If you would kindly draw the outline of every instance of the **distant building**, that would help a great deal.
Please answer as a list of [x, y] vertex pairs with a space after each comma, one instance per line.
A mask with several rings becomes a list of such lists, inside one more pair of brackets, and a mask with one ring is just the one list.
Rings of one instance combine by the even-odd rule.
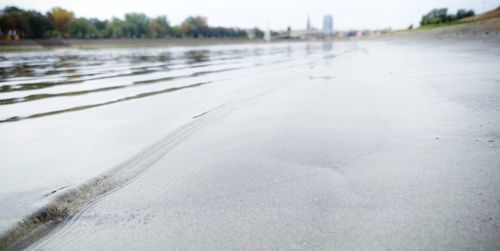
[[307, 19], [306, 28], [304, 33], [302, 34], [302, 38], [307, 39], [309, 39], [317, 37], [318, 33], [318, 30], [316, 28], [315, 29], [311, 23], [309, 15], [308, 14]]
[[307, 40], [312, 39], [322, 39], [324, 36], [323, 32], [312, 25], [309, 15], [307, 15], [306, 25], [305, 29], [299, 30], [297, 30], [287, 29], [288, 38], [291, 39], [303, 39]]
[[271, 32], [268, 28], [264, 33], [264, 40], [268, 42], [271, 41]]
[[309, 14], [307, 17], [306, 30], [311, 30], [312, 27], [310, 21]]
[[333, 35], [333, 19], [332, 15], [325, 15], [323, 18], [323, 33], [325, 37], [332, 37]]

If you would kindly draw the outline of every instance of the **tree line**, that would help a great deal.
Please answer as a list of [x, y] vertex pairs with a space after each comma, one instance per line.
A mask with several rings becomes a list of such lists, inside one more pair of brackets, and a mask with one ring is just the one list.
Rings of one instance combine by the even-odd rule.
[[245, 30], [237, 28], [217, 27], [212, 27], [208, 26], [207, 19], [201, 16], [191, 16], [187, 18], [179, 25], [172, 26], [164, 15], [151, 18], [141, 13], [129, 13], [125, 14], [123, 19], [114, 17], [110, 20], [102, 20], [95, 18], [90, 18], [76, 17], [74, 13], [62, 8], [56, 7], [44, 14], [34, 10], [25, 10], [13, 6], [9, 6], [0, 11], [0, 35], [7, 37], [15, 37], [36, 39], [45, 38], [72, 38], [85, 39], [108, 38], [197, 38], [201, 37], [208, 38], [245, 38], [249, 37], [256, 38], [263, 38], [264, 32], [257, 28], [249, 30]]
[[446, 8], [443, 8], [439, 9], [434, 9], [422, 17], [420, 24], [423, 26], [436, 24], [449, 23], [455, 21], [475, 15], [474, 11], [472, 10], [459, 9], [456, 14], [448, 14], [448, 9]]

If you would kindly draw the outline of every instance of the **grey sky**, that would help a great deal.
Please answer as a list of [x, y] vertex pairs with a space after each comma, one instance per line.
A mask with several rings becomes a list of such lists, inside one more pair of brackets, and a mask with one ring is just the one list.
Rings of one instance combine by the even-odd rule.
[[2, 6], [13, 5], [24, 8], [46, 11], [55, 6], [59, 6], [74, 11], [77, 16], [103, 18], [108, 19], [114, 16], [121, 17], [127, 12], [142, 12], [149, 16], [166, 15], [172, 24], [178, 24], [186, 17], [190, 15], [202, 15], [207, 17], [210, 25], [233, 26], [247, 28], [257, 26], [265, 29], [267, 25], [273, 29], [284, 29], [289, 25], [294, 29], [301, 29], [305, 27], [307, 15], [310, 15], [312, 26], [321, 27], [323, 14], [332, 14], [334, 18], [334, 29], [368, 29], [389, 27], [396, 28], [406, 27], [412, 24], [417, 24], [422, 14], [436, 7], [447, 7], [452, 11], [461, 8], [473, 9], [477, 12], [483, 12], [500, 6], [500, 0], [123, 0], [119, 1], [99, 0], [2, 0]]

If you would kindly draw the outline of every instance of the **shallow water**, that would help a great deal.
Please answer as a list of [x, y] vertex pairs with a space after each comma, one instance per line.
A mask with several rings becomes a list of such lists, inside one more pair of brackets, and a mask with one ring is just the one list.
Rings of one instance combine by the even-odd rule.
[[[236, 92], [252, 84], [239, 79], [260, 74], [265, 78], [271, 76], [268, 72], [277, 69], [284, 70], [303, 65], [316, 58], [334, 54], [331, 45], [315, 44], [284, 43], [268, 45], [236, 45], [127, 49], [80, 50], [69, 49], [40, 52], [6, 53], [1, 55], [0, 68], [0, 154], [1, 163], [0, 196], [0, 230], [4, 230], [48, 201], [52, 196], [122, 164], [176, 128], [214, 108], [249, 94]], [[202, 88], [209, 85], [220, 86], [209, 90]], [[195, 96], [184, 97], [186, 89]]]
[[[2, 106], [0, 122], [8, 122], [81, 110], [126, 101], [132, 98], [139, 98], [190, 87], [186, 82], [201, 84], [209, 83], [212, 78], [204, 77], [211, 74], [248, 68], [263, 64], [268, 64], [291, 57], [291, 48], [296, 46], [221, 46], [215, 47], [151, 49], [116, 49], [83, 51], [79, 50], [64, 50], [53, 52], [12, 53], [3, 55], [0, 67], [0, 102]], [[103, 93], [102, 97], [96, 101], [95, 96]]]

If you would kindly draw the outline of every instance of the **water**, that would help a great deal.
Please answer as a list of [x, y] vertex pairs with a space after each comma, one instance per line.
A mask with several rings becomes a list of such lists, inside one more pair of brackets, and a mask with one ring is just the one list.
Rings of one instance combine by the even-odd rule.
[[[2, 177], [0, 181], [0, 231], [4, 230], [23, 217], [38, 209], [59, 193], [83, 183], [88, 180], [125, 163], [171, 132], [214, 109], [267, 91], [287, 82], [271, 80], [279, 76], [286, 76], [290, 69], [307, 67], [311, 61], [334, 54], [331, 45], [325, 47], [321, 44], [283, 43], [279, 44], [258, 44], [184, 47], [86, 50], [67, 49], [39, 52], [5, 53], [0, 55], [0, 153]], [[271, 83], [257, 83], [259, 79], [270, 79]]]
[[10, 122], [68, 112], [72, 112], [127, 101], [131, 99], [142, 98], [182, 89], [200, 86], [214, 80], [209, 76], [217, 73], [253, 67], [262, 64], [275, 63], [290, 56], [290, 46], [216, 46], [214, 47], [142, 49], [116, 49], [83, 51], [77, 50], [59, 50], [61, 51], [3, 54], [0, 66], [0, 106], [0, 123]]

